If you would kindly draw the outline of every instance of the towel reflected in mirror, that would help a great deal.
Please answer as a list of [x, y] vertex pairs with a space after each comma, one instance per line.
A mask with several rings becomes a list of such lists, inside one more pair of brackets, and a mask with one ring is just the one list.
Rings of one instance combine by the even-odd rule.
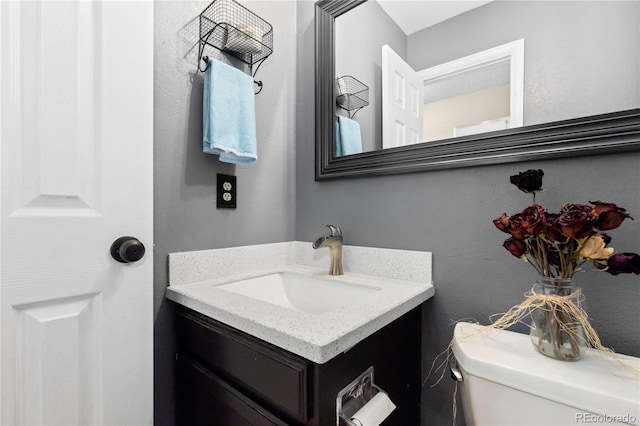
[[360, 125], [357, 121], [343, 116], [338, 116], [338, 119], [336, 123], [336, 156], [338, 157], [360, 153], [362, 152], [362, 141]]

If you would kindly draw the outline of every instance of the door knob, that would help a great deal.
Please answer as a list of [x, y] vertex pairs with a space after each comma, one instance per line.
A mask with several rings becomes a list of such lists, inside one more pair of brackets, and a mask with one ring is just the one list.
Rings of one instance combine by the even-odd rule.
[[111, 246], [110, 251], [113, 258], [117, 261], [123, 263], [131, 263], [139, 260], [145, 255], [145, 246], [137, 239], [130, 236], [124, 236], [115, 240]]

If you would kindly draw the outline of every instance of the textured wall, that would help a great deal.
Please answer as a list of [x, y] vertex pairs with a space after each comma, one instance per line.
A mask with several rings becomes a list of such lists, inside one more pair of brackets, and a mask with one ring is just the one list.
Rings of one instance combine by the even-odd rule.
[[[314, 70], [313, 45], [313, 4], [298, 3], [298, 57], [297, 106], [296, 239], [310, 241], [323, 232], [319, 224], [330, 223], [343, 227], [346, 244], [432, 251], [434, 255], [434, 280], [436, 295], [426, 306], [424, 318], [423, 352], [425, 376], [433, 358], [446, 347], [452, 334], [454, 321], [470, 317], [487, 324], [489, 315], [505, 311], [521, 300], [535, 278], [534, 269], [512, 256], [500, 246], [507, 235], [496, 229], [490, 221], [504, 212], [514, 213], [529, 205], [530, 199], [509, 183], [509, 176], [529, 168], [542, 168], [545, 172], [545, 190], [537, 200], [551, 210], [556, 210], [565, 202], [587, 202], [591, 200], [608, 200], [626, 208], [636, 219], [611, 232], [613, 247], [620, 251], [640, 252], [640, 153], [635, 153], [468, 168], [393, 176], [314, 182], [314, 119], [313, 88], [309, 82]], [[587, 300], [587, 309], [605, 344], [623, 353], [640, 356], [640, 347], [638, 301], [640, 297], [640, 279], [635, 275], [613, 277], [606, 273], [590, 272], [578, 276]], [[424, 386], [422, 402], [422, 425], [450, 425], [452, 384], [446, 380], [434, 389]], [[640, 107], [640, 94], [638, 90], [638, 62], [636, 58], [633, 78], [614, 84], [625, 84], [632, 97], [631, 104], [623, 104], [620, 108]], [[557, 110], [548, 98], [540, 108], [548, 113], [546, 121], [556, 119]], [[630, 55], [640, 55], [637, 36], [631, 36], [627, 45]], [[559, 72], [552, 63], [542, 64], [540, 72]], [[593, 82], [606, 88], [613, 84], [609, 79]], [[562, 102], [570, 104], [573, 93], [563, 93]], [[603, 96], [602, 104], [609, 104], [608, 96]], [[596, 63], [593, 67], [607, 67], [605, 63]], [[609, 105], [608, 110], [620, 109]]]
[[[237, 166], [221, 163], [216, 156], [202, 154], [202, 74], [196, 74], [198, 29], [197, 15], [211, 2], [207, 1], [161, 1], [155, 3], [155, 59], [154, 86], [155, 97], [154, 130], [154, 194], [155, 246], [154, 250], [155, 366], [155, 420], [157, 425], [173, 425], [173, 377], [174, 345], [171, 307], [164, 297], [167, 280], [167, 253], [174, 252], [294, 240], [295, 100], [295, 26], [294, 2], [240, 2], [271, 23], [274, 28], [274, 52], [260, 68], [257, 78], [264, 82], [264, 89], [256, 98], [257, 139], [259, 160], [254, 164]], [[234, 210], [216, 210], [216, 173], [235, 174], [238, 179], [238, 208]]]

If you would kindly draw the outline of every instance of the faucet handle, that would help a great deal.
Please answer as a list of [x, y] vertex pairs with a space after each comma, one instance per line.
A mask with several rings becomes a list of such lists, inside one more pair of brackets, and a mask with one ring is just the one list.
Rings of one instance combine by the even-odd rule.
[[322, 225], [325, 226], [330, 229], [330, 236], [334, 237], [337, 236], [341, 236], [343, 235], [341, 229], [338, 227], [333, 225], [327, 224]]

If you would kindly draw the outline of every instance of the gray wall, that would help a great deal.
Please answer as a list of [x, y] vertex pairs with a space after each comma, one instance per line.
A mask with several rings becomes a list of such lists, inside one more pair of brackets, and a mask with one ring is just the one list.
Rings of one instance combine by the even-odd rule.
[[523, 38], [525, 43], [524, 124], [529, 125], [637, 107], [640, 90], [640, 2], [636, 1], [496, 1], [408, 36], [408, 62], [417, 71]]
[[[264, 81], [264, 89], [256, 98], [258, 161], [254, 164], [237, 166], [221, 163], [216, 156], [202, 154], [202, 74], [196, 74], [198, 29], [197, 15], [211, 2], [207, 1], [161, 1], [155, 3], [154, 142], [154, 230], [155, 238], [154, 257], [155, 359], [155, 425], [174, 425], [174, 386], [173, 367], [175, 346], [170, 302], [164, 299], [167, 282], [167, 253], [175, 252], [294, 240], [295, 217], [295, 155], [294, 140], [295, 118], [295, 36], [295, 7], [293, 2], [240, 2], [274, 26], [274, 52], [260, 68], [256, 79]], [[216, 210], [216, 173], [235, 174], [238, 179], [237, 210]]]
[[[407, 44], [407, 36], [375, 1], [365, 3], [353, 10], [338, 17], [335, 26], [335, 39], [345, 41], [338, 44], [335, 53], [336, 76], [351, 75], [369, 87], [369, 100], [370, 104], [357, 112], [354, 119], [360, 123], [364, 152], [382, 148], [382, 92], [381, 45], [389, 44], [400, 56], [406, 58]], [[347, 116], [346, 111], [338, 108], [337, 113]]]
[[[610, 201], [627, 208], [636, 221], [626, 221], [620, 229], [611, 232], [613, 246], [619, 251], [640, 252], [640, 153], [577, 158], [469, 168], [403, 175], [318, 182], [314, 182], [314, 119], [313, 88], [308, 81], [314, 70], [313, 45], [313, 3], [297, 3], [298, 57], [296, 151], [296, 239], [310, 241], [322, 233], [320, 224], [331, 223], [343, 227], [346, 244], [432, 251], [434, 255], [434, 280], [436, 294], [424, 311], [423, 358], [425, 376], [434, 357], [445, 349], [451, 337], [454, 321], [471, 317], [486, 324], [491, 314], [502, 312], [521, 301], [535, 278], [533, 269], [512, 256], [500, 246], [507, 235], [495, 229], [491, 221], [505, 212], [514, 213], [529, 205], [531, 200], [509, 183], [509, 176], [532, 167], [545, 170], [545, 190], [537, 200], [551, 210], [557, 210], [565, 202]], [[585, 292], [588, 313], [603, 342], [619, 352], [640, 356], [640, 310], [640, 278], [628, 275], [615, 277], [594, 270], [576, 277]], [[450, 425], [452, 385], [447, 380], [436, 388], [423, 387], [422, 425]], [[607, 87], [623, 83], [631, 94], [633, 105], [625, 104], [619, 108], [640, 107], [637, 58], [633, 77], [619, 83], [607, 79], [593, 83]], [[558, 118], [558, 109], [548, 100], [540, 109], [547, 112], [546, 121]], [[640, 55], [637, 36], [628, 39], [629, 55]], [[541, 73], [555, 73], [552, 63], [542, 66]], [[568, 104], [574, 93], [563, 93], [562, 100]], [[608, 96], [603, 96], [598, 105], [609, 103]], [[591, 66], [604, 68], [607, 64], [599, 63]]]
[[[507, 182], [509, 175], [535, 166], [545, 169], [545, 190], [538, 200], [550, 209], [556, 209], [565, 201], [609, 200], [627, 208], [638, 220], [625, 223], [621, 229], [612, 232], [613, 246], [622, 251], [639, 251], [640, 221], [640, 153], [472, 168], [416, 174], [318, 183], [314, 181], [314, 48], [313, 1], [268, 1], [242, 2], [274, 25], [274, 52], [257, 73], [266, 86], [256, 98], [259, 162], [246, 166], [231, 166], [201, 152], [201, 109], [202, 75], [194, 73], [197, 59], [197, 16], [210, 2], [162, 1], [155, 4], [155, 105], [154, 194], [155, 382], [155, 424], [174, 425], [173, 366], [175, 345], [169, 302], [165, 301], [166, 253], [301, 239], [310, 241], [322, 233], [321, 223], [335, 223], [343, 227], [347, 244], [433, 251], [436, 295], [425, 310], [423, 343], [425, 374], [433, 357], [446, 347], [452, 331], [452, 321], [472, 316], [485, 323], [489, 315], [501, 311], [520, 301], [534, 275], [532, 270], [508, 254], [500, 245], [506, 236], [494, 228], [490, 221], [504, 212], [516, 212], [530, 201]], [[600, 272], [579, 276], [587, 298], [587, 308], [605, 343], [620, 352], [640, 356], [638, 299], [640, 295], [638, 276], [613, 277]], [[451, 385], [447, 382], [433, 390], [425, 386], [423, 397], [423, 425], [445, 424], [450, 416]], [[238, 210], [215, 210], [215, 173], [229, 173], [238, 175]], [[606, 83], [623, 85], [636, 94], [634, 107], [640, 106], [637, 79]], [[558, 116], [552, 105], [545, 105], [550, 120]], [[640, 55], [637, 39], [628, 41]], [[598, 105], [609, 102], [605, 96]]]

